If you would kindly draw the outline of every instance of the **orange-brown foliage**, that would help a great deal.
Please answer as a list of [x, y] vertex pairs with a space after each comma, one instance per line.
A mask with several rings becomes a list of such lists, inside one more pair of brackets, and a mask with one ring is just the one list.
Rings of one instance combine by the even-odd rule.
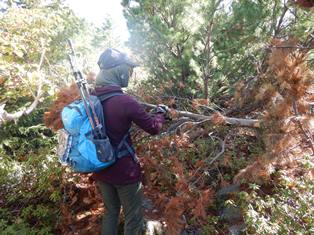
[[[261, 183], [269, 181], [271, 173], [276, 165], [282, 168], [285, 164], [290, 167], [294, 167], [298, 164], [291, 164], [291, 161], [286, 161], [287, 156], [294, 156], [295, 162], [301, 156], [308, 152], [310, 134], [304, 135], [304, 128], [306, 133], [313, 133], [311, 117], [309, 116], [312, 96], [311, 90], [314, 84], [314, 78], [313, 73], [309, 70], [305, 61], [306, 56], [306, 52], [297, 49], [298, 42], [293, 39], [285, 40], [276, 39], [271, 42], [274, 47], [268, 59], [268, 69], [263, 76], [263, 83], [258, 94], [255, 98], [261, 100], [265, 99], [267, 109], [265, 113], [263, 125], [266, 129], [264, 131], [264, 138], [265, 147], [267, 152], [256, 161], [241, 171], [234, 177], [234, 181], [238, 182], [242, 179]], [[308, 142], [308, 148], [302, 143]], [[303, 148], [303, 153], [299, 150]], [[266, 92], [267, 90], [272, 92]]]
[[206, 209], [207, 209], [209, 205], [213, 203], [215, 193], [214, 190], [209, 188], [210, 189], [207, 189], [200, 191], [199, 196], [200, 194], [199, 198], [196, 202], [196, 204], [193, 210], [192, 209], [192, 214], [196, 217], [205, 221], [207, 217], [207, 214]]
[[47, 112], [45, 112], [44, 117], [44, 122], [46, 126], [54, 131], [56, 131], [62, 128], [63, 128], [63, 126], [61, 118], [61, 112], [63, 108], [64, 107], [80, 97], [78, 89], [76, 85], [77, 84], [72, 84], [71, 86], [62, 88], [58, 93], [57, 95], [57, 99], [55, 100], [53, 104]]
[[183, 166], [176, 157], [172, 157], [171, 160], [173, 165], [172, 169], [174, 173], [175, 173], [177, 177], [177, 181], [175, 185], [175, 188], [177, 192], [182, 192], [188, 189], [188, 183], [186, 179], [184, 174], [184, 170]]
[[181, 234], [181, 230], [184, 228], [185, 222], [183, 218], [183, 214], [185, 210], [185, 201], [183, 197], [177, 196], [172, 198], [171, 198], [167, 205], [165, 209], [165, 218], [167, 222], [166, 232], [169, 234], [174, 235]]
[[[194, 183], [195, 180], [202, 177], [202, 169], [207, 167], [204, 160], [199, 160], [192, 164], [186, 159], [181, 159], [178, 155], [179, 150], [189, 149], [191, 144], [189, 139], [184, 136], [174, 136], [170, 137], [164, 137], [157, 140], [151, 140], [144, 147], [142, 146], [139, 155], [144, 167], [145, 174], [147, 179], [145, 182], [149, 182], [146, 186], [145, 191], [147, 196], [153, 199], [155, 204], [161, 211], [167, 225], [166, 230], [166, 234], [179, 234], [186, 224], [185, 218], [195, 217], [199, 224], [203, 223], [208, 214], [207, 211], [213, 201], [214, 195], [214, 191], [209, 187], [204, 187]], [[159, 149], [167, 150], [166, 157], [164, 152]], [[166, 189], [161, 192], [161, 189]]]
[[270, 178], [270, 174], [273, 173], [272, 169], [273, 169], [272, 165], [268, 163], [269, 164], [262, 163], [258, 161], [254, 162], [254, 163], [243, 169], [233, 178], [233, 182], [236, 183], [240, 183], [243, 181], [242, 180], [250, 182], [255, 182], [261, 184], [269, 182]]
[[192, 107], [195, 109], [197, 109], [201, 106], [208, 106], [209, 104], [209, 103], [208, 99], [193, 99], [192, 102]]
[[225, 120], [224, 116], [220, 113], [219, 112], [215, 112], [211, 117], [211, 119], [212, 123], [216, 125], [220, 125], [225, 124]]
[[58, 224], [56, 229], [58, 230], [60, 234], [70, 235], [71, 234], [98, 234], [100, 230], [100, 225], [99, 221], [104, 212], [102, 200], [100, 194], [96, 188], [94, 184], [89, 181], [89, 175], [79, 175], [79, 183], [68, 182], [64, 182], [62, 186], [64, 189], [66, 194], [64, 196], [68, 199], [62, 202], [60, 206], [60, 211], [62, 218]]

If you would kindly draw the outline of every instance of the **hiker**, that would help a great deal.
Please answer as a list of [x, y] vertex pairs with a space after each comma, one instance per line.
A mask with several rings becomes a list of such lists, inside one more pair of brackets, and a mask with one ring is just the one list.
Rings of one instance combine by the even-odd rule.
[[[138, 160], [134, 154], [127, 152], [121, 157], [120, 157], [114, 165], [93, 174], [93, 179], [95, 179], [102, 194], [103, 201], [105, 206], [105, 214], [102, 221], [102, 227], [101, 234], [109, 235], [113, 235], [117, 234], [120, 210], [122, 205], [125, 218], [124, 235], [134, 235], [143, 234], [143, 229], [142, 196], [141, 169]], [[104, 113], [106, 130], [112, 145], [117, 146], [129, 130], [133, 122], [142, 129], [152, 135], [158, 134], [161, 129], [167, 114], [167, 108], [164, 106], [158, 106], [157, 113], [153, 115], [146, 112], [140, 104], [131, 96], [124, 94], [123, 95], [115, 96], [106, 101], [102, 102]], [[121, 88], [127, 87], [134, 68], [138, 65], [133, 62], [124, 54], [114, 49], [107, 49], [101, 55], [98, 62], [100, 70], [96, 78], [95, 95], [100, 96], [106, 95], [115, 92], [122, 92]], [[127, 142], [132, 146], [131, 136], [127, 135]]]

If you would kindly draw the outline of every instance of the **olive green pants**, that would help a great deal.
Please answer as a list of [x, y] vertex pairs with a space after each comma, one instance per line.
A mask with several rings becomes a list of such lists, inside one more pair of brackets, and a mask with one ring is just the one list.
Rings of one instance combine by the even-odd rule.
[[105, 214], [102, 220], [102, 226], [101, 235], [116, 235], [118, 230], [119, 218], [120, 210], [122, 205], [122, 207], [125, 219], [124, 230], [124, 235], [143, 235], [143, 225], [142, 200], [142, 184], [139, 182], [134, 184], [124, 185], [113, 185], [102, 182], [97, 182], [102, 194], [103, 201], [106, 209]]

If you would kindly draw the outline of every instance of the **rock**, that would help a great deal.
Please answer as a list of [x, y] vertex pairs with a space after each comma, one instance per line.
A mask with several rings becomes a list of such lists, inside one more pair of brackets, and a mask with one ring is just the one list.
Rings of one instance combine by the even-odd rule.
[[221, 219], [230, 222], [237, 220], [241, 220], [242, 218], [242, 214], [240, 209], [233, 205], [226, 205], [228, 206], [224, 207], [220, 216]]
[[229, 232], [229, 235], [240, 235], [241, 232], [245, 232], [246, 226], [244, 223], [240, 223], [242, 224], [237, 224], [233, 225], [228, 228]]
[[149, 220], [147, 221], [146, 222], [146, 228], [145, 235], [162, 235], [164, 234], [163, 227], [162, 223], [158, 221]]
[[189, 235], [189, 233], [185, 230], [183, 230], [180, 235]]
[[233, 193], [239, 192], [240, 190], [240, 184], [232, 184], [234, 185], [230, 185], [222, 188], [217, 192], [217, 197], [221, 197], [228, 196], [228, 194]]

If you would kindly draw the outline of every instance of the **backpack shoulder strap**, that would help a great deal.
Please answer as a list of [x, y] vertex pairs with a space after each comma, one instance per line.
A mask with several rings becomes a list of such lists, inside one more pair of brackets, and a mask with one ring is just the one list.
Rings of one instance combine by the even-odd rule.
[[134, 147], [127, 142], [127, 138], [130, 137], [130, 129], [124, 136], [120, 143], [117, 147], [116, 149], [117, 153], [117, 157], [118, 159], [122, 157], [128, 155], [126, 154], [131, 154], [132, 157], [135, 162], [137, 162], [138, 161], [135, 153]]
[[98, 98], [101, 102], [104, 101], [105, 101], [115, 96], [120, 96], [125, 94], [122, 92], [110, 92], [112, 93], [103, 94], [105, 95], [98, 96]]
[[[128, 131], [124, 136], [122, 140], [120, 141], [119, 145], [115, 148], [115, 152], [116, 156], [118, 159], [122, 157], [128, 155], [126, 154], [131, 154], [131, 155], [136, 162], [137, 160], [137, 159], [134, 148], [128, 144], [127, 139], [130, 135], [130, 131]], [[120, 96], [125, 94], [122, 92], [112, 92], [99, 96], [98, 97], [98, 98], [101, 102], [104, 101], [108, 100], [113, 97], [116, 96]], [[104, 128], [105, 130], [105, 126], [104, 124]], [[123, 149], [124, 146], [124, 151]]]

